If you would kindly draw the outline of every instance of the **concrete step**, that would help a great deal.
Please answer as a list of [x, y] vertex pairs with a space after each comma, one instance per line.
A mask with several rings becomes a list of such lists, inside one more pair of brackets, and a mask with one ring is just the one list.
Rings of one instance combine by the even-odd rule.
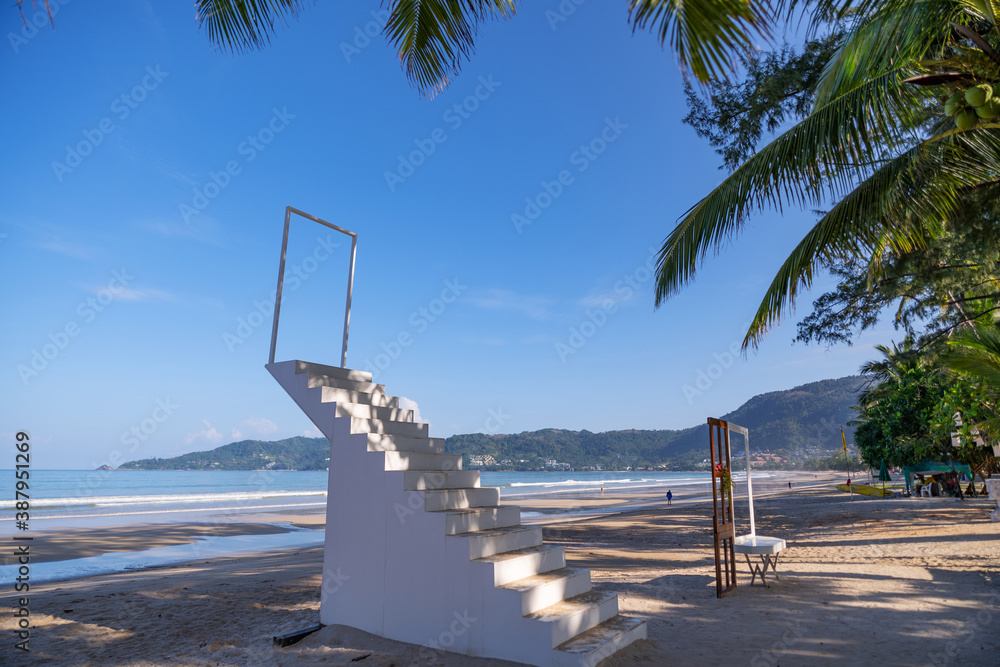
[[444, 454], [445, 446], [445, 438], [416, 438], [397, 435], [390, 435], [374, 433], [368, 433], [368, 451], [394, 451], [433, 454]]
[[409, 471], [404, 473], [404, 490], [414, 490], [461, 489], [480, 488], [480, 473], [476, 470], [470, 471], [434, 472]]
[[522, 615], [527, 615], [554, 604], [562, 600], [589, 592], [592, 586], [591, 581], [590, 570], [583, 568], [565, 567], [560, 569], [534, 575], [510, 582], [498, 588], [519, 594], [521, 598]]
[[644, 619], [619, 615], [593, 627], [555, 648], [556, 654], [552, 664], [556, 667], [595, 667], [603, 660], [636, 641], [647, 637], [647, 625]]
[[[473, 507], [494, 507], [499, 505], [499, 490], [495, 487], [484, 487], [471, 489], [451, 489], [428, 491], [424, 491], [424, 510], [429, 511], [438, 511], [459, 509]], [[461, 457], [461, 455], [448, 455]]]
[[321, 386], [322, 391], [321, 400], [324, 403], [344, 403], [380, 407], [399, 408], [399, 401], [398, 397], [385, 395], [384, 393], [377, 393], [373, 394], [364, 392], [347, 390], [339, 388], [327, 386]]
[[301, 361], [295, 361], [295, 371], [297, 374], [304, 373], [309, 373], [319, 375], [324, 375], [335, 378], [364, 382], [372, 382], [372, 374], [368, 372], [349, 369]]
[[436, 454], [418, 452], [398, 451], [384, 451], [385, 461], [385, 470], [400, 471], [410, 470], [415, 471], [440, 471], [449, 472], [461, 470], [462, 454]]
[[385, 387], [381, 384], [339, 378], [323, 375], [318, 375], [310, 373], [308, 377], [308, 388], [325, 387], [372, 394], [385, 394]]
[[364, 404], [357, 404], [339, 400], [336, 404], [336, 417], [350, 417], [362, 419], [375, 419], [386, 421], [413, 423], [414, 419], [414, 411], [407, 409], [380, 407]]
[[415, 423], [384, 421], [376, 419], [363, 419], [352, 417], [351, 433], [373, 433], [395, 435], [411, 438], [426, 438], [428, 434], [428, 423]]
[[494, 579], [494, 586], [501, 586], [516, 580], [565, 567], [565, 555], [563, 546], [542, 544], [542, 545], [494, 555], [474, 561], [493, 565]]
[[589, 591], [583, 594], [571, 597], [529, 614], [525, 618], [548, 624], [551, 631], [553, 649], [580, 634], [618, 615], [618, 598], [616, 593], [608, 592]]
[[542, 527], [514, 526], [508, 527], [491, 529], [463, 534], [456, 537], [469, 538], [470, 554], [470, 559], [474, 560], [502, 553], [542, 545]]
[[448, 512], [446, 518], [446, 535], [453, 535], [497, 528], [508, 527], [520, 525], [520, 506], [500, 506], [485, 508], [472, 508], [453, 511]]

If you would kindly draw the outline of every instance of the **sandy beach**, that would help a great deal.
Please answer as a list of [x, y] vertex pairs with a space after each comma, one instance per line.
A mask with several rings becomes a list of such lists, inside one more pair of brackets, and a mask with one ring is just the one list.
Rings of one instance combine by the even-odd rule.
[[[788, 488], [762, 489], [756, 503], [758, 534], [779, 536], [789, 541], [778, 567], [780, 582], [769, 578], [770, 587], [751, 586], [745, 563], [739, 563], [739, 589], [722, 599], [715, 598], [710, 504], [677, 497], [669, 508], [658, 498], [604, 498], [618, 510], [639, 504], [643, 508], [595, 516], [539, 515], [529, 522], [546, 524], [545, 540], [565, 546], [570, 564], [591, 568], [595, 589], [619, 592], [622, 612], [649, 619], [649, 636], [603, 663], [609, 665], [715, 665], [731, 662], [754, 665], [996, 665], [1000, 657], [1000, 524], [990, 523], [987, 500], [854, 498], [830, 489], [829, 479], [807, 476]], [[201, 560], [165, 567], [33, 585], [30, 594], [32, 628], [30, 655], [15, 651], [10, 640], [4, 648], [2, 664], [63, 665], [302, 665], [325, 664], [481, 666], [511, 664], [456, 655], [386, 640], [341, 626], [329, 626], [288, 648], [273, 648], [271, 637], [317, 623], [322, 549], [313, 547], [277, 552]], [[54, 558], [88, 554], [115, 537], [113, 529], [80, 530], [44, 538], [58, 545], [38, 549]], [[206, 526], [174, 526], [173, 533], [156, 526], [133, 526], [120, 544], [145, 547], [186, 539]], [[244, 517], [228, 531], [274, 530], [255, 521], [289, 521], [302, 527], [317, 527], [323, 516], [312, 514]], [[572, 499], [563, 498], [534, 503], [531, 511], [554, 511]], [[0, 626], [7, 637], [13, 637], [15, 621], [6, 613]]]

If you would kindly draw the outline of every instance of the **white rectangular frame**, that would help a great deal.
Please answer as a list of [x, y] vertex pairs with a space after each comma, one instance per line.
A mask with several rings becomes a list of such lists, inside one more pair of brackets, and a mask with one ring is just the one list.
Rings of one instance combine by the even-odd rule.
[[279, 265], [269, 357], [269, 364], [273, 364], [275, 360], [276, 344], [283, 284], [288, 239], [291, 213], [293, 213], [351, 237], [352, 241], [349, 268], [342, 344], [341, 367], [346, 368], [346, 357], [352, 297], [357, 241], [357, 234], [287, 205], [285, 213], [283, 235]]

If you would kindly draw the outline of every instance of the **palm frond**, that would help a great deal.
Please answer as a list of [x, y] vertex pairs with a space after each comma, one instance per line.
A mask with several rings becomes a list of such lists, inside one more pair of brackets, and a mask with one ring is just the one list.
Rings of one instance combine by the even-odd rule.
[[698, 0], [694, 2], [679, 0], [629, 0], [629, 18], [634, 30], [648, 30], [657, 37], [661, 45], [669, 44], [677, 56], [683, 68], [690, 70], [698, 80], [704, 83], [713, 78], [724, 78], [733, 71], [733, 56], [738, 52], [756, 47], [755, 38], [769, 38], [771, 19], [764, 9], [767, 4], [750, 0]]
[[736, 236], [752, 212], [768, 207], [780, 211], [787, 204], [819, 206], [825, 191], [837, 197], [851, 191], [855, 183], [868, 177], [885, 154], [886, 148], [913, 142], [906, 131], [913, 123], [908, 120], [921, 111], [920, 102], [924, 94], [919, 89], [899, 85], [909, 70], [902, 68], [889, 72], [848, 93], [814, 113], [774, 140], [737, 169], [707, 196], [686, 212], [664, 242], [659, 253], [657, 271], [656, 306], [660, 305], [694, 277], [696, 269], [710, 251], [719, 249], [724, 242]]
[[945, 359], [948, 366], [954, 370], [977, 378], [996, 390], [1000, 389], [1000, 327], [977, 326], [958, 333], [948, 342], [954, 349]]
[[[757, 346], [760, 340], [792, 306], [800, 288], [810, 288], [817, 269], [835, 259], [847, 256], [863, 256], [880, 247], [888, 246], [901, 253], [927, 245], [926, 226], [932, 222], [944, 220], [958, 204], [953, 188], [926, 188], [929, 165], [918, 165], [928, 152], [923, 145], [914, 148], [877, 171], [834, 206], [806, 235], [783, 264], [766, 292], [744, 340], [744, 349]], [[901, 207], [925, 209], [917, 216], [922, 224], [900, 224], [899, 211]]]
[[888, 0], [875, 9], [849, 33], [842, 46], [827, 65], [816, 91], [814, 105], [818, 109], [874, 76], [919, 60], [940, 55], [945, 36], [950, 32], [950, 23], [967, 24], [971, 17], [962, 4], [953, 0]]
[[311, 3], [306, 0], [195, 0], [196, 16], [199, 28], [204, 27], [211, 42], [223, 49], [238, 53], [266, 47], [276, 31], [276, 24], [298, 16], [304, 7]]
[[471, 55], [480, 24], [492, 18], [508, 19], [516, 13], [514, 0], [391, 0], [389, 4], [390, 15], [385, 30], [386, 37], [396, 50], [407, 78], [427, 97], [432, 97], [447, 87], [450, 76], [459, 73], [463, 61]]
[[962, 133], [950, 132], [935, 136], [913, 147], [878, 170], [846, 196], [818, 221], [785, 261], [766, 292], [744, 340], [743, 349], [755, 346], [792, 306], [800, 288], [810, 288], [817, 269], [838, 259], [862, 256], [877, 257], [886, 251], [901, 255], [927, 245], [962, 206], [962, 189], [993, 178], [1000, 167], [1000, 137], [995, 129], [986, 127]]

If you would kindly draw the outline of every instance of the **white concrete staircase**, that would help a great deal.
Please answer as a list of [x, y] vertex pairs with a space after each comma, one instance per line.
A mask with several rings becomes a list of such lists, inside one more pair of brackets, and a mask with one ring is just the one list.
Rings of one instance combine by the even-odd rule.
[[400, 409], [398, 398], [385, 394], [384, 386], [373, 383], [369, 373], [297, 361], [268, 364], [268, 370], [331, 443], [327, 524], [320, 622], [347, 625], [389, 638], [469, 655], [504, 659], [542, 666], [592, 666], [647, 634], [645, 620], [619, 615], [617, 594], [592, 591], [589, 569], [567, 567], [563, 547], [543, 544], [541, 527], [521, 526], [519, 507], [500, 505], [499, 489], [480, 486], [479, 471], [463, 471], [461, 454], [444, 454], [444, 439], [428, 437], [428, 424], [415, 423], [412, 410]]

